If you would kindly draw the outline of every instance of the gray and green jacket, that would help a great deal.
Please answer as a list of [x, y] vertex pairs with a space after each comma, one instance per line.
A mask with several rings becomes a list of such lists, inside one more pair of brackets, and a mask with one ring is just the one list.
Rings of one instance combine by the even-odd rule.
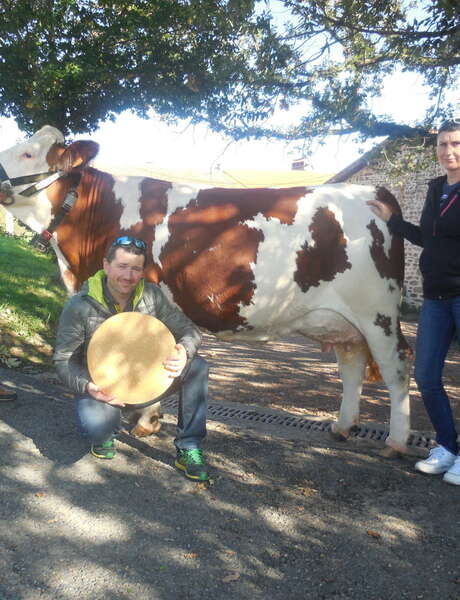
[[[84, 283], [80, 291], [67, 302], [60, 317], [53, 360], [59, 377], [66, 386], [78, 394], [85, 394], [87, 384], [91, 381], [87, 366], [87, 348], [93, 334], [104, 321], [114, 314], [110, 309], [104, 295], [103, 283], [105, 274], [102, 269]], [[201, 342], [201, 332], [182, 311], [171, 304], [158, 286], [142, 279], [136, 288], [132, 301], [132, 310], [155, 317], [164, 323], [172, 333], [176, 341], [184, 346], [189, 360], [194, 356]]]

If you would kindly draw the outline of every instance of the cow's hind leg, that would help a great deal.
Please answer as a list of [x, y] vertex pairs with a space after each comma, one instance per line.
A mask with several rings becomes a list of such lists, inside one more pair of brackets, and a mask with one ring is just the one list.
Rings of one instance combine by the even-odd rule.
[[401, 332], [398, 318], [393, 318], [389, 326], [384, 329], [380, 326], [378, 320], [366, 327], [365, 334], [372, 355], [379, 367], [383, 379], [388, 389], [391, 401], [390, 430], [385, 443], [388, 447], [384, 453], [387, 457], [407, 452], [407, 441], [410, 429], [409, 378], [413, 357], [413, 353]]
[[131, 434], [137, 437], [145, 437], [159, 432], [161, 427], [160, 418], [162, 417], [161, 410], [161, 402], [157, 402], [136, 412], [136, 418], [138, 415], [137, 423], [131, 430]]
[[359, 407], [363, 381], [369, 354], [366, 343], [359, 343], [357, 344], [334, 344], [334, 348], [338, 363], [338, 368], [342, 383], [343, 391], [338, 420], [332, 424], [331, 430], [331, 434], [334, 439], [343, 441], [347, 439], [351, 428], [359, 423]]

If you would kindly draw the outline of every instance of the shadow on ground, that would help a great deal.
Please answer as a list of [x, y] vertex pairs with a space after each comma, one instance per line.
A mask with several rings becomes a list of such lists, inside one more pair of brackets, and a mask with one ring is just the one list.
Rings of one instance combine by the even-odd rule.
[[[338, 410], [341, 396], [341, 388], [334, 352], [322, 353], [319, 345], [302, 337], [294, 337], [258, 345], [223, 343], [210, 336], [205, 336], [202, 353], [211, 364], [210, 387], [212, 400], [216, 402], [233, 401], [264, 407], [284, 410], [301, 415], [310, 415], [326, 419], [335, 419]], [[361, 422], [389, 424], [390, 412], [390, 403], [387, 389], [383, 383], [364, 383], [361, 405]], [[455, 415], [460, 416], [460, 355], [457, 344], [453, 344], [446, 361], [445, 382]], [[432, 430], [413, 378], [412, 377], [410, 390], [411, 402], [411, 425], [414, 430], [423, 431]], [[405, 336], [412, 348], [415, 349], [416, 322], [402, 322], [402, 328]]]
[[173, 469], [174, 416], [167, 415], [160, 436], [142, 441], [121, 435], [116, 461], [94, 461], [75, 433], [73, 407], [61, 389], [45, 381], [0, 369], [2, 380], [15, 384], [21, 396], [17, 404], [0, 405], [2, 499], [0, 507], [2, 545], [0, 551], [0, 599], [116, 600], [241, 599], [415, 599], [436, 597], [451, 600], [460, 598], [459, 545], [457, 531], [459, 488], [441, 483], [441, 479], [414, 474], [412, 457], [389, 462], [379, 456], [377, 446], [369, 442], [332, 443], [325, 434], [313, 433], [303, 440], [283, 439], [210, 421], [206, 450], [213, 473], [213, 484], [208, 490], [187, 481]]

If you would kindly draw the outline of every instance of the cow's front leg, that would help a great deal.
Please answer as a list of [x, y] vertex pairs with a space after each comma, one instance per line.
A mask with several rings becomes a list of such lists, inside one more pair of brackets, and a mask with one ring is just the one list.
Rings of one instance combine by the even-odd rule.
[[357, 344], [334, 344], [334, 348], [338, 363], [338, 368], [342, 383], [343, 391], [338, 420], [332, 424], [331, 431], [332, 438], [341, 441], [348, 439], [351, 427], [359, 423], [359, 406], [364, 376], [369, 353], [367, 345], [363, 343]]
[[51, 246], [55, 252], [60, 273], [62, 281], [67, 290], [68, 294], [72, 295], [78, 291], [78, 282], [77, 278], [72, 271], [69, 263], [59, 247], [56, 239], [53, 236], [50, 241]]
[[149, 406], [139, 410], [137, 413], [139, 416], [136, 424], [131, 430], [131, 434], [137, 437], [145, 437], [159, 432], [161, 427], [160, 419], [163, 415], [161, 413], [161, 402], [157, 402]]

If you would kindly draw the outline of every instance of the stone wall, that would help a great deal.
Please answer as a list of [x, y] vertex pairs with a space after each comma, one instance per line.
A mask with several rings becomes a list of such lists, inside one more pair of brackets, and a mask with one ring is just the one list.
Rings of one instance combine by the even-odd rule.
[[[359, 171], [347, 179], [348, 182], [366, 185], [383, 185], [394, 194], [400, 205], [405, 219], [415, 224], [419, 223], [420, 216], [426, 195], [428, 180], [443, 174], [436, 160], [433, 149], [427, 150], [429, 158], [429, 167], [420, 172], [406, 174], [397, 177], [391, 174], [391, 166], [387, 159], [383, 158]], [[405, 269], [404, 302], [411, 308], [419, 308], [422, 301], [422, 291], [421, 278], [418, 266], [418, 261], [421, 249], [405, 240]]]

